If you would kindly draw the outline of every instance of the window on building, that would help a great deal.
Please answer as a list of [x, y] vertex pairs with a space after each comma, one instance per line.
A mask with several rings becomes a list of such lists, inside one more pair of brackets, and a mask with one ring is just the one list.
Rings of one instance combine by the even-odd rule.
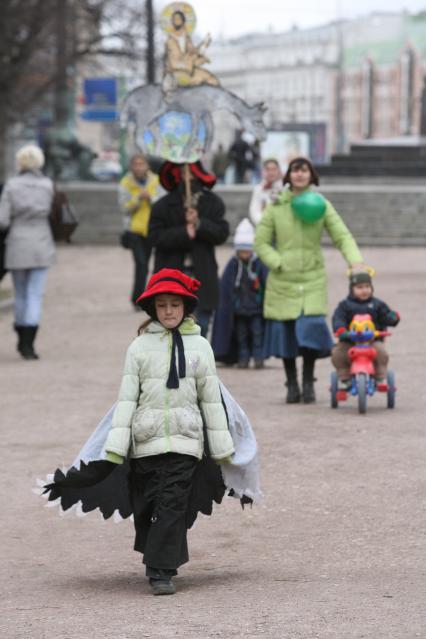
[[400, 68], [400, 133], [403, 135], [409, 135], [412, 130], [413, 93], [414, 65], [414, 55], [412, 49], [408, 49], [401, 55]]
[[362, 104], [361, 121], [361, 133], [364, 138], [370, 138], [373, 134], [373, 100], [374, 78], [374, 71], [371, 59], [366, 59], [363, 64], [362, 73], [362, 99], [361, 106]]

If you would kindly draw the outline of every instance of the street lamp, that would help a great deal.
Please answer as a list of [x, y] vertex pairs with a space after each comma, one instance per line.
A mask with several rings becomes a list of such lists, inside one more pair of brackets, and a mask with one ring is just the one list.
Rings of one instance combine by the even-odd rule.
[[146, 0], [147, 41], [146, 60], [146, 75], [148, 84], [155, 84], [155, 53], [154, 30], [154, 23], [153, 4], [152, 0]]

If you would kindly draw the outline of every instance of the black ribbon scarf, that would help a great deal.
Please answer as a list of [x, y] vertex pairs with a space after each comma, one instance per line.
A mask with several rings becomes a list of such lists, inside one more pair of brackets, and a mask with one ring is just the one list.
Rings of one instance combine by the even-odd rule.
[[[178, 328], [171, 329], [172, 337], [172, 343], [169, 373], [166, 385], [168, 389], [175, 389], [179, 388], [179, 378], [184, 378], [186, 375], [186, 366], [183, 340], [181, 334]], [[178, 356], [178, 371], [176, 365], [176, 349]]]

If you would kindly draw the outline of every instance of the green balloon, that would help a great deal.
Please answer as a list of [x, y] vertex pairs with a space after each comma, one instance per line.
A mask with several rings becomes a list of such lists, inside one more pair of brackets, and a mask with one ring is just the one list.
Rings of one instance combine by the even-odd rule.
[[326, 210], [326, 201], [322, 195], [313, 191], [307, 191], [294, 197], [291, 202], [292, 209], [297, 217], [302, 221], [306, 223], [314, 223], [321, 219], [324, 215]]

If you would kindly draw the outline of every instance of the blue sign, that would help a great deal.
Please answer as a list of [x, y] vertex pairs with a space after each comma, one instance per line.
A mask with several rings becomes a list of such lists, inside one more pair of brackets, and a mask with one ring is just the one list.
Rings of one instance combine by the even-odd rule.
[[88, 109], [80, 113], [80, 117], [84, 120], [90, 121], [105, 122], [112, 122], [118, 120], [118, 114], [117, 110], [113, 109], [108, 109], [102, 108], [96, 109]]
[[84, 80], [83, 86], [84, 98], [84, 103], [89, 106], [104, 107], [117, 105], [117, 82], [116, 78], [88, 78]]
[[87, 108], [79, 116], [84, 120], [88, 121], [107, 122], [117, 121], [118, 115], [116, 107], [117, 103], [117, 82], [116, 78], [86, 78], [83, 83], [83, 92], [84, 96], [83, 101]]

